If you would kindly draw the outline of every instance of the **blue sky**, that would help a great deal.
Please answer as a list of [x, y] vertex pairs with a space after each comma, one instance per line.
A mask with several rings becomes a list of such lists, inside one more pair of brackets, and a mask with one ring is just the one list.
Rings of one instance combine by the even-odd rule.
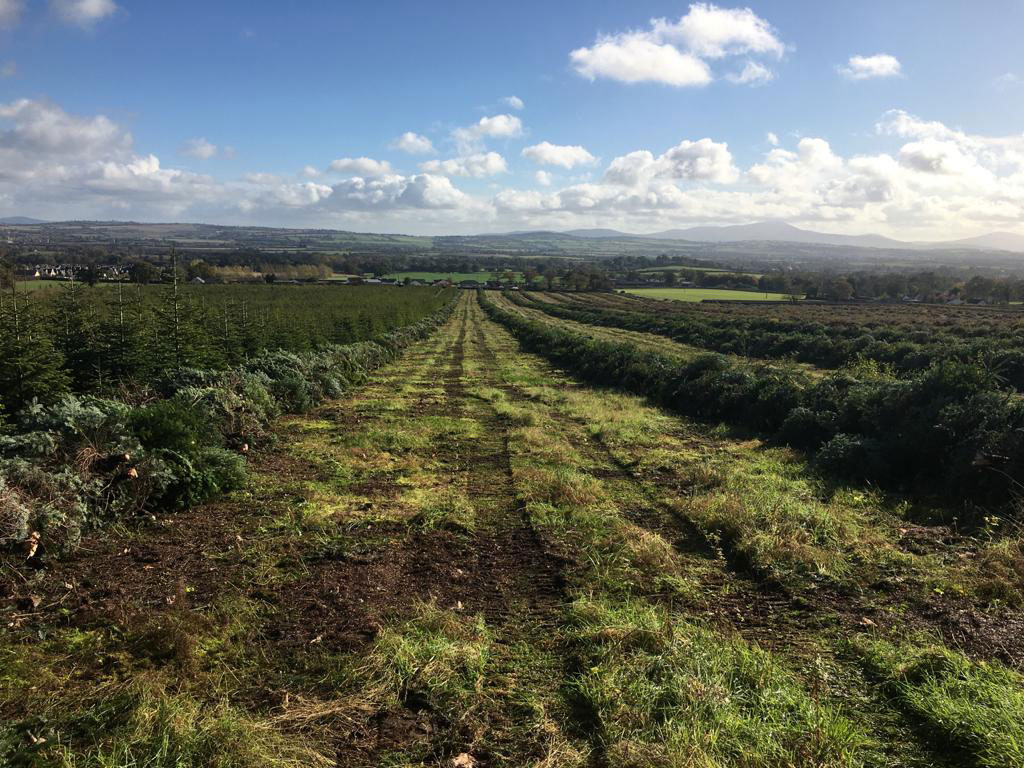
[[211, 221], [430, 233], [606, 226], [640, 232], [697, 224], [724, 224], [776, 218], [817, 229], [931, 239], [1000, 230], [1020, 231], [1024, 213], [1024, 2], [914, 2], [695, 4], [672, 2], [305, 2], [298, 6], [265, 2], [132, 2], [125, 0], [0, 0], [0, 215]]

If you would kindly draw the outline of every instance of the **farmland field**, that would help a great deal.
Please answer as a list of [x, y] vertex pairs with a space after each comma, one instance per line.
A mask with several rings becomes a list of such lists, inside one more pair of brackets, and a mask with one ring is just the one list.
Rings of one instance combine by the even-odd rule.
[[707, 300], [751, 301], [785, 301], [790, 299], [789, 295], [779, 293], [733, 290], [725, 289], [679, 288], [665, 287], [667, 288], [629, 288], [624, 290], [629, 294], [651, 299], [667, 299], [684, 302], [701, 302]]
[[[504, 273], [492, 271], [468, 272], [452, 272], [448, 273], [438, 272], [413, 272], [397, 272], [385, 276], [385, 278], [403, 280], [407, 279], [425, 281], [448, 280], [458, 283], [467, 280], [472, 280], [483, 283], [489, 280], [501, 279]], [[515, 273], [515, 280], [522, 281], [523, 277], [521, 273]]]
[[[0, 755], [42, 765], [149, 764], [271, 766], [496, 765], [1016, 766], [1024, 761], [1024, 623], [1019, 528], [991, 522], [969, 526], [963, 507], [924, 495], [885, 492], [871, 483], [831, 481], [803, 453], [765, 439], [759, 429], [736, 430], [623, 391], [584, 383], [595, 371], [575, 367], [572, 350], [635, 342], [626, 336], [580, 336], [582, 327], [501, 297], [461, 294], [451, 316], [354, 387], [302, 412], [279, 416], [251, 461], [248, 480], [225, 496], [119, 525], [88, 529], [76, 550], [27, 572], [22, 557], [4, 559], [0, 585], [9, 604], [0, 649]], [[591, 339], [536, 347], [532, 333]]]

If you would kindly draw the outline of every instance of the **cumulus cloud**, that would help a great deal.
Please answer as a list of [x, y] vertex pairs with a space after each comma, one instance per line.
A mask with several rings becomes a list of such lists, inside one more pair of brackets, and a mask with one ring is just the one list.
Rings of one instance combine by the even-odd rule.
[[481, 150], [484, 141], [489, 138], [517, 138], [523, 135], [523, 125], [520, 118], [509, 114], [500, 114], [492, 116], [485, 116], [472, 126], [456, 128], [452, 134], [460, 155], [467, 155], [477, 153]]
[[769, 131], [766, 135], [766, 140], [768, 144], [774, 147], [779, 145], [779, 139], [777, 135], [773, 132]]
[[374, 210], [426, 209], [456, 209], [464, 207], [472, 207], [473, 203], [469, 197], [455, 187], [447, 177], [430, 174], [420, 174], [411, 176], [391, 175], [375, 179], [354, 178], [335, 185], [327, 207], [334, 209]]
[[891, 55], [881, 53], [869, 56], [855, 55], [850, 57], [846, 65], [839, 67], [840, 73], [848, 79], [856, 81], [868, 79], [898, 77], [902, 75], [901, 63]]
[[493, 116], [484, 117], [470, 129], [478, 136], [500, 138], [513, 138], [521, 136], [523, 131], [520, 118], [507, 114], [501, 114]]
[[536, 163], [542, 165], [552, 165], [570, 169], [578, 165], [584, 165], [594, 163], [597, 159], [581, 145], [556, 145], [546, 141], [522, 149], [522, 156], [532, 160]]
[[0, 0], [0, 29], [7, 28], [11, 28], [17, 25], [20, 20], [21, 14], [23, 10], [23, 0]]
[[389, 162], [376, 160], [368, 157], [360, 157], [356, 158], [343, 158], [332, 161], [329, 166], [329, 170], [335, 172], [370, 177], [382, 176], [393, 172]]
[[104, 115], [83, 116], [71, 114], [52, 103], [25, 99], [0, 104], [0, 206], [4, 211], [29, 210], [50, 218], [137, 218], [143, 220], [184, 219], [227, 222], [242, 219], [285, 224], [311, 221], [323, 226], [341, 220], [351, 221], [367, 212], [386, 217], [392, 212], [413, 211], [436, 212], [451, 221], [463, 216], [478, 222], [487, 218], [492, 208], [457, 189], [447, 177], [431, 174], [401, 175], [392, 172], [388, 164], [368, 158], [346, 158], [331, 164], [332, 171], [357, 174], [332, 185], [316, 181], [286, 181], [277, 175], [255, 172], [235, 181], [218, 181], [206, 175], [165, 167], [155, 155], [135, 153], [133, 136]]
[[409, 154], [432, 154], [435, 150], [433, 144], [429, 138], [413, 132], [406, 132], [392, 142], [392, 147]]
[[426, 164], [419, 173], [403, 174], [370, 157], [337, 160], [330, 183], [307, 167], [304, 178], [256, 172], [228, 181], [166, 165], [154, 154], [136, 149], [131, 133], [104, 115], [72, 115], [53, 103], [24, 99], [0, 104], [0, 215], [26, 214], [49, 218], [121, 218], [330, 227], [377, 231], [467, 231], [608, 226], [637, 232], [707, 222], [735, 223], [772, 219], [848, 232], [879, 231], [907, 238], [936, 239], [1017, 227], [1024, 218], [1024, 135], [984, 136], [901, 111], [886, 112], [876, 123], [878, 149], [868, 154], [841, 155], [824, 137], [811, 136], [772, 145], [752, 166], [739, 169], [726, 143], [709, 137], [684, 140], [660, 153], [642, 148], [612, 159], [597, 178], [562, 186], [546, 171], [520, 177], [529, 187], [473, 196], [456, 187], [454, 177], [484, 175], [505, 165], [484, 152]]
[[181, 152], [186, 155], [197, 159], [206, 160], [215, 156], [218, 152], [218, 147], [203, 137], [188, 140], [183, 146]]
[[438, 174], [446, 176], [453, 176], [484, 177], [506, 172], [508, 169], [506, 161], [499, 153], [493, 152], [479, 153], [443, 160], [433, 160], [422, 163], [419, 168], [426, 173]]
[[878, 230], [907, 238], [938, 239], [976, 231], [1017, 226], [1024, 214], [1024, 135], [987, 137], [972, 134], [899, 111], [884, 114], [877, 127], [878, 134], [904, 140], [897, 152], [842, 156], [822, 137], [803, 137], [792, 148], [775, 146], [742, 174], [733, 164], [726, 145], [709, 139], [683, 142], [659, 156], [643, 149], [612, 159], [600, 181], [577, 184], [559, 190], [504, 190], [491, 201], [507, 227], [606, 226], [637, 230], [710, 222], [729, 223], [775, 218], [837, 231], [860, 232]]
[[515, 95], [503, 97], [501, 101], [505, 105], [516, 110], [521, 110], [525, 107], [523, 100], [516, 96]]
[[707, 85], [712, 79], [710, 67], [702, 60], [692, 54], [681, 52], [674, 45], [654, 43], [646, 33], [629, 33], [609, 37], [599, 38], [593, 47], [576, 49], [569, 54], [575, 70], [584, 77], [592, 81], [598, 78], [605, 78], [627, 83], [656, 82], [679, 87]]
[[737, 84], [762, 84], [774, 80], [775, 76], [774, 72], [766, 66], [758, 62], [752, 61], [747, 61], [741, 71], [727, 74], [725, 79]]
[[114, 14], [118, 10], [118, 6], [111, 0], [50, 0], [50, 7], [57, 18], [68, 24], [84, 27], [90, 27], [99, 21]]
[[64, 154], [89, 154], [100, 149], [125, 149], [131, 146], [132, 137], [105, 116], [81, 117], [68, 114], [58, 106], [47, 102], [25, 99], [0, 105], [0, 121], [7, 121], [10, 125], [0, 130], [0, 147], [24, 151], [27, 157], [37, 153]]
[[327, 185], [310, 182], [303, 183], [281, 184], [272, 187], [265, 192], [257, 196], [256, 202], [264, 206], [276, 204], [293, 208], [311, 206], [327, 199], [333, 194], [333, 188]]
[[[749, 9], [724, 9], [708, 3], [690, 5], [689, 11], [677, 21], [652, 19], [649, 28], [599, 36], [592, 46], [579, 48], [570, 52], [570, 62], [580, 75], [589, 79], [606, 78], [628, 83], [656, 82], [678, 87], [706, 85], [714, 79], [709, 62], [739, 55], [760, 55], [778, 58], [784, 54], [785, 47], [770, 24]], [[740, 72], [726, 77], [737, 84], [763, 82], [774, 76], [763, 64], [750, 60]]]
[[739, 172], [733, 163], [733, 159], [726, 143], [715, 142], [708, 138], [696, 141], [686, 140], [656, 157], [648, 150], [640, 150], [613, 159], [606, 170], [604, 178], [607, 182], [624, 186], [637, 186], [644, 182], [655, 180], [684, 180], [707, 181], [726, 184], [733, 182], [739, 177]]

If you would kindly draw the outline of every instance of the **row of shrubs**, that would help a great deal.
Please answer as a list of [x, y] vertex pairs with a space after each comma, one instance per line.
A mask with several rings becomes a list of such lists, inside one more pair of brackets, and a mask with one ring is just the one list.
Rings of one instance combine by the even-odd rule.
[[844, 482], [871, 482], [978, 503], [1006, 505], [1014, 501], [1024, 479], [1024, 399], [1002, 388], [997, 376], [982, 365], [944, 359], [910, 377], [898, 380], [871, 374], [869, 365], [860, 373], [839, 372], [817, 380], [798, 372], [739, 362], [713, 352], [688, 361], [655, 352], [639, 350], [627, 343], [595, 339], [506, 311], [481, 295], [480, 299], [487, 313], [510, 329], [525, 348], [542, 355], [591, 382], [625, 388], [686, 415], [749, 428], [810, 453], [822, 471]]
[[235, 369], [224, 371], [181, 369], [168, 374], [136, 402], [70, 394], [50, 404], [31, 403], [0, 429], [0, 548], [23, 547], [31, 557], [40, 557], [74, 547], [87, 527], [122, 520], [138, 513], [183, 508], [242, 486], [246, 475], [244, 453], [270, 439], [269, 425], [281, 412], [302, 412], [365, 381], [372, 371], [397, 357], [407, 345], [430, 334], [451, 315], [452, 303], [426, 318], [368, 341], [300, 353], [281, 351], [264, 353]]
[[[968, 362], [981, 360], [1016, 389], [1024, 390], [1024, 337], [1007, 336], [1000, 338], [966, 338], [934, 330], [930, 332], [918, 331], [907, 336], [883, 329], [846, 329], [841, 333], [820, 324], [801, 325], [777, 320], [734, 319], [702, 317], [698, 314], [658, 313], [651, 311], [631, 311], [542, 302], [529, 304], [553, 316], [590, 324], [651, 333], [664, 336], [678, 342], [724, 353], [764, 359], [791, 359], [832, 370], [862, 360], [871, 360], [903, 373], [921, 372], [940, 361]], [[527, 299], [514, 297], [521, 304]]]

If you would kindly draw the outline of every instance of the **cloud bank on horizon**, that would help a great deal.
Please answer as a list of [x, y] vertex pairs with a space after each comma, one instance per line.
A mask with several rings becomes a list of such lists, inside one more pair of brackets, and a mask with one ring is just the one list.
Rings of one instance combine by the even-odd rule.
[[[656, 17], [617, 32], [594, 32], [592, 43], [561, 49], [566, 86], [601, 90], [614, 110], [617, 97], [634, 104], [639, 88], [653, 103], [707, 89], [732, 89], [732, 98], [750, 98], [750, 121], [758, 139], [742, 146], [727, 132], [709, 136], [681, 129], [669, 142], [644, 143], [642, 113], [631, 150], [614, 152], [573, 139], [571, 120], [557, 125], [527, 95], [494, 95], [488, 107], [465, 103], [462, 120], [453, 123], [393, 117], [377, 126], [374, 146], [338, 139], [334, 153], [324, 156], [315, 148], [292, 170], [280, 170], [272, 157], [247, 157], [244, 172], [224, 173], [224, 164], [238, 164], [237, 151], [193, 119], [171, 127], [180, 164], [170, 163], [134, 137], [124, 117], [70, 106], [43, 97], [22, 95], [0, 100], [0, 214], [42, 217], [198, 221], [432, 233], [606, 227], [642, 232], [696, 224], [729, 224], [771, 219], [846, 233], [878, 231], [897, 236], [937, 239], [994, 230], [1020, 230], [1024, 215], [1024, 135], [1018, 127], [996, 132], [955, 127], [896, 105], [863, 115], [840, 136], [814, 135], [759, 122], [758, 100], [793, 74], [801, 48], [787, 39], [784, 26], [752, 10], [696, 2], [677, 18]], [[848, 49], [836, 55], [830, 75], [838, 88], [860, 89], [919, 76], [903, 67], [897, 51], [867, 54]], [[106, 28], [132, 13], [110, 0], [50, 0], [46, 19], [100, 45]], [[9, 30], [25, 23], [30, 10], [19, 0], [0, 0], [0, 27]], [[989, 79], [1003, 95], [1017, 80], [1015, 73], [1002, 71]], [[848, 132], [857, 135], [854, 147], [838, 148]], [[17, 87], [14, 64], [4, 92]], [[231, 132], [231, 121], [220, 120], [219, 135]], [[358, 119], [373, 122], [372, 109]]]

